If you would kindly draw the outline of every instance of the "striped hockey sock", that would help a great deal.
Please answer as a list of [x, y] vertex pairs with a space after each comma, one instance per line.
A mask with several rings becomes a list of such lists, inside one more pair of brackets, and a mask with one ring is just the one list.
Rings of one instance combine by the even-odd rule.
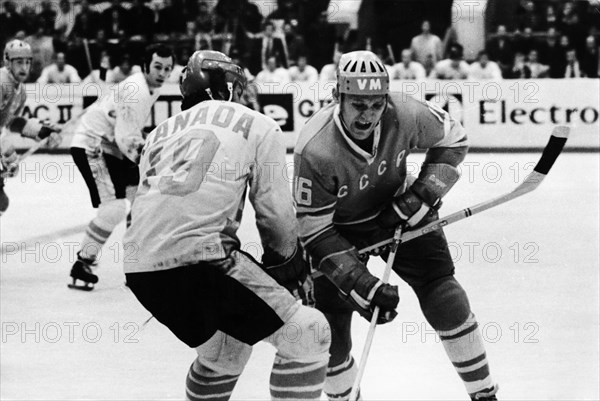
[[186, 380], [186, 400], [193, 401], [228, 401], [240, 375], [223, 375], [212, 370], [200, 364], [197, 358], [190, 367]]
[[287, 359], [277, 355], [274, 362], [270, 378], [270, 387], [271, 397], [273, 401], [286, 400], [320, 400], [325, 378], [327, 367], [327, 361], [305, 362], [298, 362]]
[[88, 259], [95, 260], [97, 256], [111, 234], [113, 227], [110, 229], [105, 229], [103, 223], [96, 218], [89, 223], [82, 241], [80, 254], [83, 258]]
[[89, 223], [81, 245], [80, 255], [86, 259], [96, 259], [100, 251], [115, 228], [126, 216], [127, 201], [123, 199], [117, 199], [101, 203], [98, 209], [97, 216]]
[[461, 325], [453, 330], [443, 331], [438, 331], [439, 336], [451, 361], [456, 369], [458, 374], [463, 381], [467, 391], [473, 399], [479, 394], [495, 392], [496, 387], [491, 377], [483, 341], [475, 316], [471, 313], [467, 320]]
[[[348, 355], [344, 362], [339, 365], [327, 369], [327, 377], [324, 389], [329, 401], [348, 401], [349, 399], [353, 384], [358, 372], [354, 359], [351, 355]], [[359, 390], [358, 400], [362, 400]]]

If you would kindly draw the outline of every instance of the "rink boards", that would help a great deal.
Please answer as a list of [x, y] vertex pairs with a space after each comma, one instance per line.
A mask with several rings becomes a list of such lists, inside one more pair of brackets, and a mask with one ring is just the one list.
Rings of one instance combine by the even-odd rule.
[[[542, 80], [462, 81], [391, 81], [391, 90], [431, 102], [447, 111], [467, 128], [472, 148], [511, 149], [538, 149], [544, 146], [553, 125], [566, 123], [574, 128], [567, 148], [586, 150], [600, 150], [600, 79], [577, 79], [563, 80], [547, 79]], [[332, 101], [332, 91], [336, 82], [318, 82], [311, 84], [294, 83], [266, 83], [258, 86], [261, 111], [276, 120], [282, 128], [288, 150], [293, 148], [300, 130], [311, 116], [325, 104]], [[101, 93], [116, 95], [114, 88], [90, 84], [45, 85], [27, 84], [28, 97], [24, 114], [63, 125], [75, 117]], [[178, 86], [174, 84], [164, 86], [148, 120], [146, 129], [150, 129], [170, 116], [180, 111], [180, 96]], [[31, 143], [15, 136], [14, 141], [17, 147], [27, 148]], [[65, 139], [61, 147], [68, 148], [70, 141], [70, 133], [65, 131]]]

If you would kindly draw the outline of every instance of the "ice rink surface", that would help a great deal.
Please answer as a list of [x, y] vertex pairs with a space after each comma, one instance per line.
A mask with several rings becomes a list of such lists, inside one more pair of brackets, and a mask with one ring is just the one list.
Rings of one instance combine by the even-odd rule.
[[[186, 371], [196, 355], [153, 319], [145, 327], [141, 325], [149, 316], [125, 286], [121, 265], [125, 254], [121, 241], [125, 224], [120, 225], [107, 243], [97, 271], [100, 279], [95, 290], [89, 293], [69, 290], [66, 283], [85, 226], [94, 215], [85, 185], [68, 155], [33, 155], [18, 177], [7, 180], [6, 189], [12, 204], [0, 223], [2, 246], [0, 292], [1, 337], [0, 350], [0, 398], [24, 400], [144, 400], [183, 399]], [[484, 336], [493, 375], [500, 384], [500, 400], [599, 400], [599, 367], [599, 154], [566, 153], [562, 155], [539, 189], [523, 197], [445, 228], [456, 265], [456, 275], [467, 291]], [[431, 328], [426, 325], [411, 289], [394, 276], [391, 281], [400, 286], [401, 301], [397, 319], [391, 324], [378, 327], [362, 385], [365, 400], [467, 400], [464, 388]], [[462, 168], [462, 179], [445, 199], [442, 216], [512, 190], [533, 167], [540, 153], [501, 154], [471, 153]], [[269, 400], [268, 380], [274, 352], [269, 345], [259, 343], [233, 395], [234, 400]], [[258, 243], [251, 207], [247, 208], [239, 235], [244, 244]], [[358, 360], [369, 324], [356, 314], [354, 321], [354, 355]], [[384, 263], [373, 259], [368, 266], [380, 277]], [[416, 169], [421, 156], [410, 157], [408, 167]], [[292, 342], [298, 334], [292, 327], [288, 335]]]

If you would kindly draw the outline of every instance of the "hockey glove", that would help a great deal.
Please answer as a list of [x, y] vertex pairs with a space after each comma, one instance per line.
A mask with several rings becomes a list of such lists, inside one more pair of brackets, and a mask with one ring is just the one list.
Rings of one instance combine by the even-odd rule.
[[305, 292], [303, 286], [307, 279], [310, 269], [308, 262], [304, 259], [303, 250], [299, 242], [292, 255], [286, 259], [273, 250], [266, 249], [262, 259], [263, 268], [272, 278], [298, 298], [300, 298], [300, 291]]
[[[24, 122], [21, 131], [22, 136], [30, 138], [35, 140], [40, 141], [49, 137], [47, 144], [48, 147], [53, 148], [58, 146], [61, 142], [62, 138], [59, 134], [61, 129], [50, 124], [46, 124], [35, 118], [31, 118], [27, 120], [22, 119]], [[19, 125], [21, 124], [13, 123], [13, 125]]]
[[61, 129], [57, 127], [50, 125], [44, 125], [40, 130], [37, 137], [41, 140], [47, 138], [47, 146], [50, 148], [56, 148], [61, 144], [62, 140], [62, 136], [60, 135]]
[[406, 224], [411, 227], [414, 227], [420, 224], [427, 215], [431, 208], [414, 193], [411, 187], [401, 195], [393, 199], [391, 203], [386, 207], [382, 211], [377, 218], [377, 221], [380, 226], [384, 228], [394, 228], [401, 224]]
[[426, 224], [441, 206], [441, 200], [454, 185], [458, 180], [460, 175], [457, 168], [451, 165], [442, 163], [430, 163], [424, 165], [417, 180], [401, 195], [393, 199], [391, 203], [382, 211], [378, 217], [378, 223], [385, 228], [392, 228], [397, 226], [402, 223], [406, 224], [410, 227]]
[[345, 294], [340, 288], [340, 295], [353, 306], [356, 311], [368, 321], [372, 319], [374, 309], [377, 305], [381, 309], [378, 317], [377, 324], [383, 324], [392, 321], [397, 315], [396, 308], [399, 302], [398, 287], [386, 284], [369, 273], [365, 266], [354, 268], [347, 278], [355, 280], [354, 285], [349, 294]]
[[145, 141], [140, 134], [140, 136], [133, 136], [125, 138], [123, 142], [124, 147], [121, 149], [126, 157], [137, 165], [140, 161], [142, 150], [145, 144]]
[[13, 177], [17, 174], [18, 170], [18, 162], [17, 164], [18, 157], [16, 151], [12, 145], [7, 145], [2, 151], [0, 155], [0, 159], [2, 174], [3, 177]]

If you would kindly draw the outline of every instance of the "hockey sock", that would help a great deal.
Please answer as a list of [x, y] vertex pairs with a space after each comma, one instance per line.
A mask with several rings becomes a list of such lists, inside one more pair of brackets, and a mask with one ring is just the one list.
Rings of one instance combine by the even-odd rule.
[[270, 391], [272, 400], [320, 400], [327, 368], [327, 360], [323, 360], [314, 362], [298, 362], [287, 359], [277, 355], [274, 362], [270, 378]]
[[487, 393], [493, 390], [495, 386], [491, 376], [482, 337], [475, 316], [471, 313], [467, 320], [457, 328], [450, 330], [437, 332], [443, 344], [447, 354], [464, 383], [468, 393], [473, 398], [479, 393]]
[[204, 366], [196, 359], [190, 367], [186, 380], [186, 400], [195, 401], [228, 401], [240, 375], [224, 375], [214, 371]]
[[[358, 372], [354, 359], [351, 355], [348, 355], [344, 362], [339, 365], [327, 368], [327, 376], [324, 389], [329, 401], [348, 401], [349, 399], [353, 384]], [[362, 400], [359, 392], [358, 400]]]
[[80, 256], [86, 259], [90, 259], [95, 260], [100, 252], [101, 249], [116, 226], [125, 218], [126, 208], [125, 200], [121, 199], [117, 199], [100, 205], [97, 215], [89, 224], [87, 228], [81, 245]]

